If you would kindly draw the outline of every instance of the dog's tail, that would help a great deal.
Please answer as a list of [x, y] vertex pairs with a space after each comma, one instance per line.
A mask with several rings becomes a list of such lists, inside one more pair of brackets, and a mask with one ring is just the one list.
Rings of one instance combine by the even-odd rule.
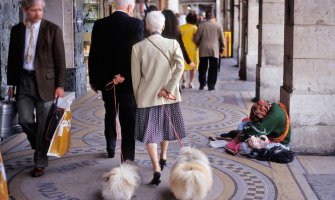
[[211, 187], [213, 182], [211, 169], [210, 170], [202, 164], [197, 162], [183, 162], [185, 163], [180, 163], [174, 166], [171, 173], [170, 180], [170, 185], [172, 191], [178, 199], [204, 199], [208, 191]]

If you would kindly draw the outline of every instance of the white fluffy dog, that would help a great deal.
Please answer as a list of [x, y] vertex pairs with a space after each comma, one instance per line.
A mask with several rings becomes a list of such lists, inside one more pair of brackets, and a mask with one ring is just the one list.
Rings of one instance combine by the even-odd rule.
[[104, 174], [103, 177], [107, 179], [108, 180], [104, 183], [103, 188], [102, 195], [105, 200], [130, 200], [134, 194], [135, 191], [138, 187], [140, 183], [139, 168], [136, 164], [136, 163], [129, 162], [125, 162], [120, 165], [120, 166], [113, 169], [109, 172]]
[[170, 186], [172, 191], [177, 199], [186, 200], [200, 200], [205, 198], [207, 193], [210, 189], [213, 183], [213, 180], [211, 168], [208, 159], [204, 153], [194, 148], [189, 147], [185, 147], [181, 149], [180, 154], [178, 158], [171, 171], [170, 182]]

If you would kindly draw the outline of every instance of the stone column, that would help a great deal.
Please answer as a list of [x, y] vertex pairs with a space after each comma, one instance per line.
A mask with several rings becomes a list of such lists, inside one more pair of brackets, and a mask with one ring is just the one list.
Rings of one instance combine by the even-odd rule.
[[259, 44], [259, 58], [256, 73], [256, 99], [265, 99], [274, 102], [278, 102], [280, 99], [280, 87], [283, 83], [283, 64], [284, 42], [284, 17], [285, 9], [284, 0], [264, 0], [260, 1], [260, 5]]
[[82, 11], [83, 7], [83, 0], [60, 0], [56, 1], [52, 0], [45, 0], [46, 4], [44, 18], [49, 20], [55, 23], [61, 27], [63, 31], [65, 47], [66, 63], [66, 85], [65, 90], [75, 92], [77, 97], [83, 96], [87, 93], [86, 82], [86, 67], [83, 61], [83, 36], [81, 32], [78, 32], [75, 22], [75, 18], [78, 10]]
[[334, 66], [335, 60], [335, 4], [333, 0], [285, 0], [285, 13], [284, 74], [284, 84], [281, 90], [281, 100], [288, 106], [290, 114], [292, 129], [292, 141], [291, 146], [294, 151], [308, 153], [321, 153], [328, 154], [335, 153], [335, 114], [334, 110], [335, 106], [335, 70]]
[[1, 73], [0, 75], [1, 85], [0, 89], [1, 93], [1, 98], [4, 98], [7, 92], [7, 73], [6, 75], [7, 69], [7, 65], [8, 53], [9, 47], [10, 33], [12, 26], [18, 23], [19, 21], [19, 3], [15, 0], [1, 0], [0, 3], [0, 59]]
[[84, 0], [74, 0], [74, 34], [74, 68], [68, 70], [68, 77], [72, 77], [72, 84], [68, 85], [74, 87], [69, 89], [72, 91], [76, 91], [76, 97], [83, 96], [87, 94], [88, 74], [87, 67], [85, 63], [84, 62], [84, 39], [84, 34], [83, 30], [79, 30], [77, 26], [77, 19], [80, 20], [80, 18], [83, 13], [83, 4]]
[[247, 36], [248, 34], [247, 41], [246, 64], [247, 68], [247, 80], [251, 81], [255, 81], [256, 73], [256, 67], [258, 55], [258, 32], [257, 27], [258, 23], [259, 5], [258, 0], [249, 0], [248, 3], [248, 25]]
[[217, 22], [218, 23], [223, 27], [223, 0], [221, 3], [221, 0], [216, 0], [215, 6], [216, 14], [215, 13]]
[[238, 56], [239, 40], [239, 31], [240, 33], [239, 25], [240, 27], [239, 23], [240, 13], [239, 0], [234, 0], [233, 10], [233, 14], [234, 18], [233, 19], [233, 32], [232, 30], [233, 38], [233, 48], [232, 55], [233, 53], [233, 58], [237, 58], [235, 59], [238, 60]]
[[247, 80], [247, 70], [246, 64], [247, 44], [247, 39], [248, 35], [247, 31], [248, 23], [248, 1], [246, 0], [242, 0], [239, 4], [239, 30], [239, 38], [238, 57], [239, 77], [242, 80]]
[[[169, 9], [173, 11], [175, 13], [179, 13], [179, 0], [169, 0], [167, 3], [167, 9]], [[186, 12], [185, 14], [187, 14]]]
[[168, 2], [168, 0], [157, 0], [159, 7], [158, 5], [159, 10], [163, 10], [167, 8]]

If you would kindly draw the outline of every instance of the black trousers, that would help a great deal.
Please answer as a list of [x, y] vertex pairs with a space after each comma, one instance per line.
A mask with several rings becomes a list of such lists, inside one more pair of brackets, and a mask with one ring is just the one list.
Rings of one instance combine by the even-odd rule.
[[[218, 68], [218, 58], [212, 57], [200, 57], [199, 70], [199, 79], [200, 87], [205, 87], [208, 83], [208, 89], [214, 89], [217, 80]], [[206, 81], [206, 79], [207, 69], [208, 71], [208, 77]]]
[[[119, 118], [121, 129], [121, 135], [122, 139], [121, 141], [122, 157], [123, 161], [130, 160], [134, 161], [135, 155], [135, 138], [134, 134], [135, 128], [136, 106], [135, 96], [131, 93], [118, 93], [117, 91], [116, 98], [116, 104], [118, 111]], [[114, 98], [114, 94], [113, 90], [109, 91], [102, 91], [102, 96], [104, 103], [106, 113], [105, 114], [105, 135], [107, 150], [115, 150], [116, 146], [117, 133], [116, 132], [116, 114]]]

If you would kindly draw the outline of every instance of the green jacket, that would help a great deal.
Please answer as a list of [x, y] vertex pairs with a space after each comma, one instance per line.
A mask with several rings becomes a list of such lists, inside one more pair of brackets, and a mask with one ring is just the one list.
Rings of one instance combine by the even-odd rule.
[[[246, 133], [250, 135], [267, 135], [267, 137], [272, 138], [277, 138], [281, 136], [284, 133], [286, 124], [286, 117], [285, 113], [281, 107], [276, 103], [273, 103], [268, 113], [265, 118], [261, 121], [256, 123], [250, 123], [245, 126], [242, 133]], [[290, 141], [291, 135], [291, 125], [287, 134], [285, 138], [281, 143], [285, 145], [288, 145]]]

